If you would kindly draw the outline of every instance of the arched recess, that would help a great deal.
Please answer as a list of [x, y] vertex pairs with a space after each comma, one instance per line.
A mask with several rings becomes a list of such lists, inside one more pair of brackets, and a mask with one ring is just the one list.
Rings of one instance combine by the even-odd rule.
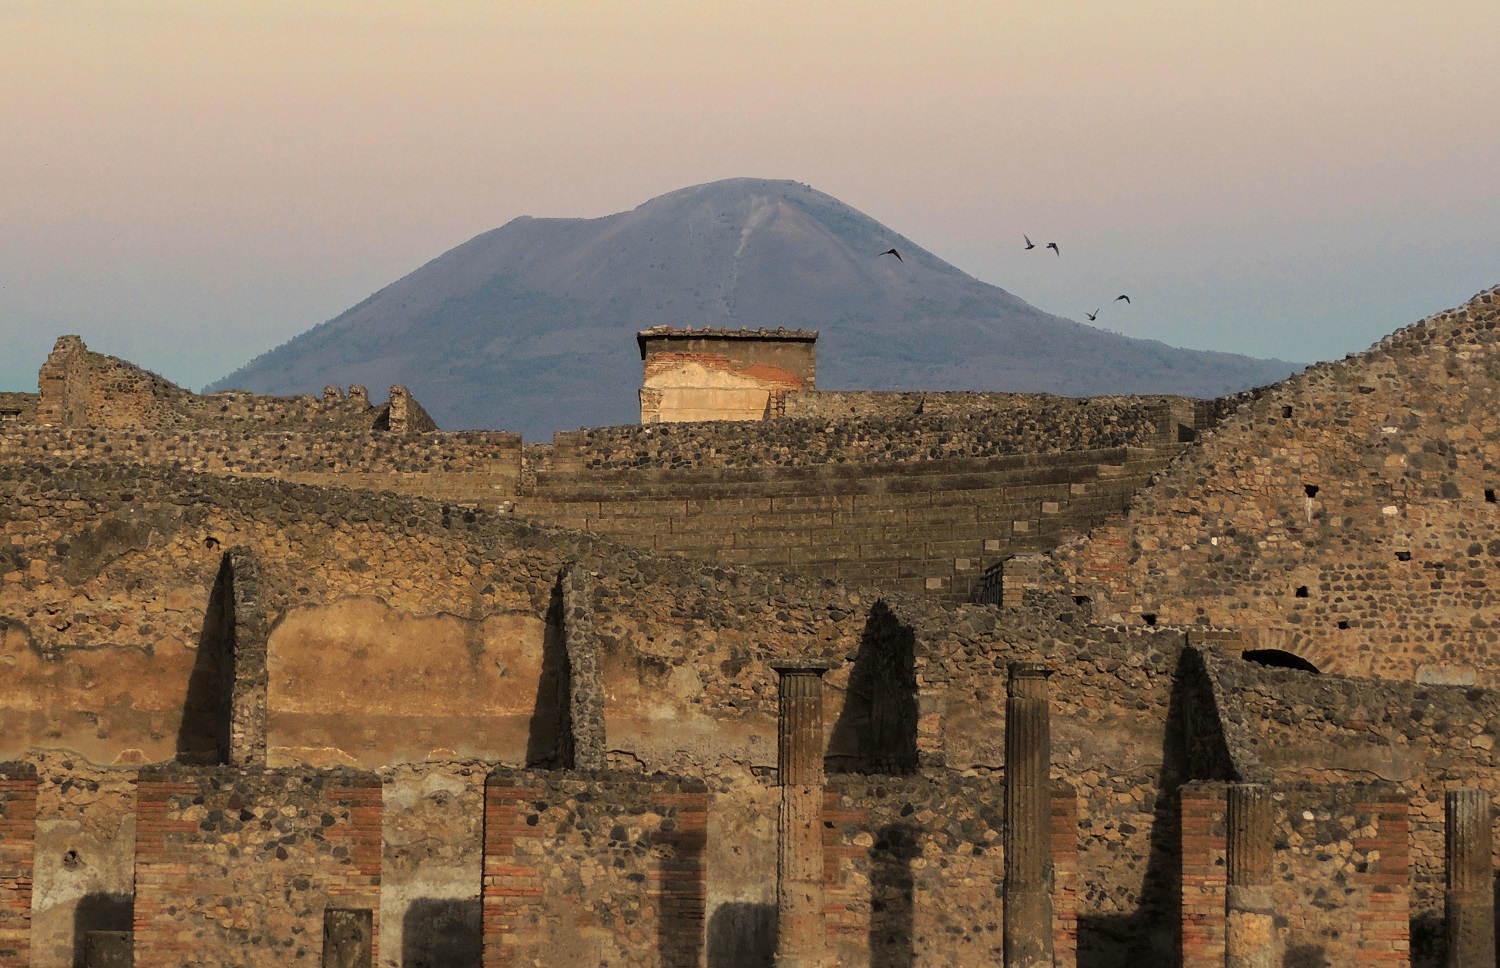
[[917, 741], [918, 709], [915, 658], [916, 637], [913, 629], [901, 621], [884, 601], [877, 601], [870, 611], [851, 673], [844, 705], [830, 735], [826, 767], [829, 771], [871, 774], [910, 774], [918, 768]]
[[1293, 653], [1275, 649], [1251, 649], [1242, 651], [1241, 659], [1274, 668], [1282, 668], [1315, 673], [1320, 673], [1318, 667], [1304, 658]]
[[1266, 663], [1285, 668], [1306, 668], [1310, 666], [1314, 672], [1339, 674], [1341, 663], [1339, 656], [1324, 644], [1297, 630], [1273, 627], [1250, 630], [1241, 637], [1241, 653], [1265, 653]]

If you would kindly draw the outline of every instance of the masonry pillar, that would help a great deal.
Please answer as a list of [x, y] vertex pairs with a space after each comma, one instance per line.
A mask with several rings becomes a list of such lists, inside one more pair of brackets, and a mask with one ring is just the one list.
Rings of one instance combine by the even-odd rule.
[[1447, 965], [1451, 968], [1468, 968], [1472, 966], [1492, 966], [1496, 964], [1496, 947], [1492, 853], [1492, 806], [1488, 793], [1482, 789], [1466, 788], [1448, 791], [1446, 798], [1446, 858], [1447, 880], [1446, 903], [1447, 929]]
[[1280, 964], [1271, 893], [1271, 862], [1273, 849], [1272, 796], [1268, 786], [1258, 783], [1234, 783], [1229, 786], [1227, 808], [1227, 886], [1225, 947], [1227, 968], [1279, 968]]
[[773, 667], [779, 674], [779, 775], [781, 798], [778, 829], [777, 944], [775, 960], [776, 968], [819, 968], [825, 964], [822, 819], [824, 779], [824, 735], [821, 678], [829, 664], [821, 662], [780, 663]]
[[1003, 924], [1004, 968], [1038, 968], [1053, 965], [1052, 859], [1050, 813], [1051, 806], [1049, 677], [1053, 671], [1042, 662], [1012, 662], [1009, 667], [1005, 736], [1005, 781], [1006, 819], [1004, 849], [1005, 872]]

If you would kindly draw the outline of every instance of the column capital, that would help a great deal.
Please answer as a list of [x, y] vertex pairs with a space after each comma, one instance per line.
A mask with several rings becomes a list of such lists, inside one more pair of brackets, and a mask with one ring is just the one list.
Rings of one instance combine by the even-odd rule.
[[1045, 679], [1051, 676], [1055, 671], [1050, 664], [1042, 661], [1028, 660], [1021, 660], [1008, 663], [1008, 674], [1010, 679]]
[[812, 658], [802, 659], [784, 659], [773, 661], [771, 665], [772, 669], [783, 676], [803, 674], [820, 676], [832, 668], [834, 664], [831, 660]]

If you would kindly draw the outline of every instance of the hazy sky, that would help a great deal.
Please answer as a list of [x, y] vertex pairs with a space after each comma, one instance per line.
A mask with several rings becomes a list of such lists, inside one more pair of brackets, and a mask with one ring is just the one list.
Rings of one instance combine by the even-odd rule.
[[[0, 0], [0, 389], [35, 389], [36, 371], [56, 335], [71, 332], [194, 389], [342, 310], [451, 247], [519, 215], [599, 217], [684, 186], [734, 176], [796, 179], [844, 200], [966, 270], [1047, 310], [1077, 319], [1103, 304], [1099, 325], [1169, 343], [1307, 361], [1362, 349], [1386, 333], [1500, 282], [1500, 3], [1259, 0], [1245, 2], [719, 3], [271, 2]], [[1063, 259], [1021, 250], [1021, 235], [1061, 244]]]

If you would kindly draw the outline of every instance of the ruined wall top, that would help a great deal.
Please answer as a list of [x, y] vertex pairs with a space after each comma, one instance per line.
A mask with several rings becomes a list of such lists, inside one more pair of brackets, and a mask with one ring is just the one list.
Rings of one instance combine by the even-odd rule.
[[797, 401], [799, 416], [752, 422], [711, 421], [597, 428], [555, 434], [553, 452], [532, 451], [533, 470], [581, 471], [603, 469], [761, 467], [924, 460], [945, 458], [1054, 453], [1122, 447], [1156, 447], [1189, 439], [1218, 418], [1219, 402], [1167, 397], [1062, 398], [1041, 394], [874, 394], [881, 404], [867, 409], [862, 394], [828, 393], [828, 406], [822, 406], [823, 392], [787, 395]]
[[23, 410], [17, 421], [57, 427], [133, 429], [166, 432], [252, 427], [258, 430], [295, 431], [389, 430], [398, 434], [421, 433], [436, 429], [436, 424], [403, 387], [393, 388], [394, 418], [391, 404], [371, 407], [363, 387], [351, 386], [347, 397], [335, 387], [325, 388], [321, 401], [310, 396], [277, 397], [232, 390], [200, 396], [128, 361], [90, 351], [79, 336], [67, 335], [60, 337], [39, 372], [39, 397], [30, 420]]
[[1394, 333], [1363, 353], [1313, 367], [1243, 405], [1134, 499], [1127, 518], [1054, 553], [1073, 593], [1091, 596], [1105, 621], [1243, 628], [1261, 648], [1289, 651], [1324, 669], [1352, 675], [1500, 683], [1500, 663], [1490, 658], [1500, 640], [1500, 615], [1491, 586], [1500, 546], [1500, 290], [1490, 290], [1451, 310]]

